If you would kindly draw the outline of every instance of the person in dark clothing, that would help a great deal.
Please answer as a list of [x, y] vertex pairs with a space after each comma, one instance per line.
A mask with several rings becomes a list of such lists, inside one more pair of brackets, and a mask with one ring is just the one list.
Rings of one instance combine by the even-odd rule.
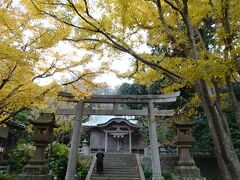
[[103, 151], [98, 151], [96, 155], [97, 161], [97, 173], [102, 174], [103, 172], [103, 163], [104, 155]]

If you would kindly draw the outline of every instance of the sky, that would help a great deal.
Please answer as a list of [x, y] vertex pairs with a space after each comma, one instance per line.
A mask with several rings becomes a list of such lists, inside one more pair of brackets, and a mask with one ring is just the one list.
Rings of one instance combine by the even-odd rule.
[[[111, 69], [119, 71], [121, 73], [128, 71], [131, 67], [131, 65], [134, 61], [132, 57], [129, 55], [125, 53], [119, 53], [115, 58], [106, 56], [100, 57], [96, 55], [94, 55], [92, 59], [94, 59], [88, 65], [84, 67], [79, 67], [75, 69], [77, 70], [81, 70], [81, 68], [85, 68], [96, 69], [100, 66], [102, 62], [107, 61], [112, 61]], [[77, 61], [77, 60], [81, 59], [84, 55], [90, 53], [80, 49], [78, 49], [75, 47], [66, 42], [59, 42], [57, 46], [53, 48], [53, 51], [59, 53], [67, 58], [72, 59]], [[95, 82], [107, 83], [108, 86], [113, 89], [125, 82], [129, 83], [133, 83], [133, 80], [131, 80], [127, 78], [120, 78], [116, 76], [113, 72], [109, 72], [100, 76], [95, 79]], [[54, 80], [61, 81], [64, 76], [70, 77], [71, 76], [65, 73], [64, 74], [60, 73], [56, 73], [53, 77], [41, 79], [37, 80], [36, 82], [41, 85], [46, 85], [50, 83]], [[150, 48], [143, 44], [143, 45], [138, 47], [138, 52], [150, 52]], [[51, 64], [51, 57], [49, 57], [49, 64]]]
[[[81, 59], [82, 56], [87, 53], [82, 50], [77, 49], [67, 43], [61, 42], [61, 44], [60, 42], [56, 48], [55, 46], [55, 51], [72, 59], [77, 59], [75, 60]], [[132, 81], [126, 78], [120, 78], [116, 76], [113, 72], [109, 72], [100, 76], [95, 79], [95, 82], [99, 82], [103, 83], [104, 82], [108, 84], [113, 89], [118, 86], [125, 82], [132, 83]], [[128, 55], [126, 54], [124, 55], [119, 55], [119, 57], [115, 58], [111, 66], [111, 69], [116, 70], [122, 73], [125, 72], [130, 69], [131, 64], [132, 60], [129, 60], [132, 58]], [[64, 74], [60, 73], [56, 73], [53, 77], [41, 79], [38, 80], [37, 83], [43, 86], [46, 85], [50, 83], [54, 80], [61, 81], [64, 75], [65, 76], [69, 76], [65, 73]], [[85, 68], [97, 69], [101, 64], [101, 62], [103, 62], [104, 57], [99, 58], [97, 55], [93, 57], [93, 61], [88, 64]], [[78, 71], [80, 68], [80, 71], [82, 67], [78, 67]], [[51, 57], [49, 57], [49, 61], [51, 61]]]

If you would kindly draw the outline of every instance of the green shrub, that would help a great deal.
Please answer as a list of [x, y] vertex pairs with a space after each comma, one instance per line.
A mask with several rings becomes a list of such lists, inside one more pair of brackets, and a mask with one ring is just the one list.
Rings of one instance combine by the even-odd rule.
[[86, 177], [89, 169], [90, 167], [90, 165], [88, 161], [84, 160], [79, 160], [78, 162], [77, 169], [76, 173], [77, 177], [78, 180], [85, 180]]
[[163, 172], [163, 174], [162, 174], [165, 180], [172, 180], [173, 178], [171, 173], [166, 171], [167, 172]]
[[15, 176], [11, 175], [0, 175], [0, 180], [15, 180]]
[[218, 180], [216, 178], [209, 176], [208, 177], [207, 175], [206, 180]]
[[58, 143], [54, 143], [56, 144], [53, 144], [52, 149], [49, 147], [47, 148], [46, 153], [46, 157], [49, 161], [49, 173], [52, 175], [57, 177], [61, 179], [64, 179], [66, 173], [68, 157], [68, 148], [66, 145]]
[[[49, 145], [48, 149], [47, 147], [46, 154], [46, 158], [49, 159], [49, 171], [51, 175], [56, 177], [59, 179], [64, 179], [66, 174], [68, 159], [68, 148], [65, 144], [55, 143], [52, 146], [52, 151]], [[84, 180], [88, 172], [90, 165], [88, 161], [84, 160], [78, 160], [76, 174], [78, 178], [78, 180]]]
[[[152, 170], [150, 169], [145, 169], [144, 171], [145, 179], [148, 180], [152, 180]], [[162, 175], [163, 176], [165, 180], [172, 180], [173, 178], [171, 173], [166, 171], [167, 172], [163, 172]]]
[[151, 169], [145, 169], [144, 171], [144, 175], [146, 180], [152, 180], [152, 173]]
[[9, 166], [10, 164], [10, 170], [16, 173], [20, 173], [22, 169], [28, 162], [32, 156], [35, 150], [35, 148], [32, 144], [28, 143], [24, 143], [22, 144], [17, 144], [16, 148], [12, 149], [8, 155], [7, 161], [6, 161]]

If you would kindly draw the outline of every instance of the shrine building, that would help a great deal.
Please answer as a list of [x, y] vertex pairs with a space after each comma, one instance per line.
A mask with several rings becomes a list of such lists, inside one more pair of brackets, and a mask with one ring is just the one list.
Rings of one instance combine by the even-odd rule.
[[91, 126], [87, 126], [89, 130], [90, 136], [90, 150], [91, 152], [95, 152], [99, 150], [100, 149], [106, 152], [119, 153], [143, 153], [145, 144], [144, 140], [141, 134], [139, 133], [138, 128], [135, 123], [132, 122], [124, 118], [118, 117], [114, 117], [116, 118], [112, 118], [105, 122]]

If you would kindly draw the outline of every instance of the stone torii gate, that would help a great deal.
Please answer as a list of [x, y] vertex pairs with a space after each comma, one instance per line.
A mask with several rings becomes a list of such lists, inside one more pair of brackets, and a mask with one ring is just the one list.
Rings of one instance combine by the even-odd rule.
[[[76, 100], [71, 93], [64, 92], [60, 92], [59, 96], [66, 98], [67, 101], [77, 103], [74, 109], [58, 109], [56, 113], [58, 115], [75, 115], [73, 126], [70, 151], [69, 156], [67, 170], [65, 180], [75, 180], [76, 167], [77, 163], [77, 158], [78, 148], [80, 140], [80, 132], [83, 115], [112, 115], [135, 116], [149, 116], [149, 133], [151, 149], [152, 164], [153, 176], [152, 180], [161, 180], [162, 178], [159, 153], [158, 146], [158, 142], [157, 138], [155, 116], [173, 116], [175, 112], [174, 110], [159, 110], [154, 108], [154, 104], [164, 103], [169, 102], [175, 102], [177, 98], [180, 94], [180, 91], [169, 94], [153, 95], [94, 95], [87, 99], [80, 100]], [[129, 104], [127, 103], [144, 104], [148, 105], [148, 108], [140, 109], [119, 109], [118, 104]], [[113, 104], [113, 109], [94, 109], [90, 106], [86, 108], [85, 104], [97, 104], [95, 103], [108, 104]]]

